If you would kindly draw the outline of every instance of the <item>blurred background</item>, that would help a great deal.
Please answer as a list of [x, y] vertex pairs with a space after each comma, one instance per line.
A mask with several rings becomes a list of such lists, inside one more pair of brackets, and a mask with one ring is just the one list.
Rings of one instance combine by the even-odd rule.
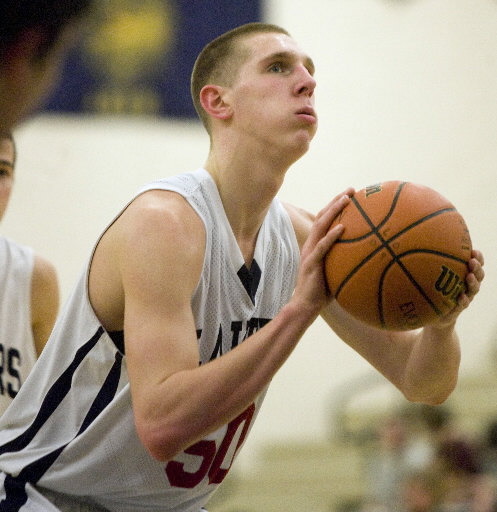
[[[241, 3], [227, 0], [101, 0], [91, 25], [69, 58], [58, 88], [38, 114], [17, 129], [18, 162], [14, 193], [2, 227], [2, 233], [32, 247], [56, 265], [64, 302], [101, 232], [146, 181], [202, 167], [207, 155], [208, 139], [194, 113], [189, 94], [189, 76], [196, 54], [211, 38], [243, 22], [261, 20], [284, 26], [316, 63], [316, 93], [320, 127], [308, 154], [290, 170], [279, 197], [315, 212], [350, 184], [358, 189], [384, 180], [407, 180], [431, 186], [451, 200], [466, 219], [474, 245], [486, 255], [486, 280], [478, 297], [459, 321], [462, 350], [461, 383], [452, 400], [456, 418], [471, 435], [480, 435], [497, 410], [492, 394], [497, 386], [497, 317], [493, 289], [497, 288], [497, 0], [245, 0]], [[299, 460], [294, 451], [325, 454], [326, 482], [323, 500], [307, 506], [305, 486], [287, 479], [279, 486], [294, 497], [276, 500], [286, 512], [336, 510], [343, 497], [333, 494], [342, 484], [332, 484], [331, 477], [350, 467], [355, 456], [349, 454], [336, 470], [330, 445], [351, 433], [368, 432], [371, 417], [403, 405], [402, 398], [317, 320], [275, 379], [257, 422], [225, 487], [211, 511], [250, 512], [257, 510], [279, 511], [278, 504], [268, 505], [268, 494], [278, 495], [274, 485], [265, 497], [266, 508], [243, 507], [230, 500], [243, 489], [243, 481], [256, 481], [268, 449], [284, 445]], [[312, 463], [309, 470], [314, 476], [318, 466]], [[282, 467], [294, 467], [283, 457]]]

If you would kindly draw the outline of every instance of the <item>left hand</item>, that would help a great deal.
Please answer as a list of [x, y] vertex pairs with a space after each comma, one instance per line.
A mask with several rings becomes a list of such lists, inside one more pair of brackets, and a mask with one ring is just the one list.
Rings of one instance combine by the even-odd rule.
[[466, 290], [460, 294], [456, 306], [448, 313], [440, 318], [434, 325], [440, 327], [446, 327], [454, 324], [460, 313], [468, 307], [480, 289], [481, 283], [484, 279], [485, 273], [483, 266], [484, 262], [483, 254], [478, 250], [472, 250], [471, 257], [468, 263], [469, 272], [466, 278]]

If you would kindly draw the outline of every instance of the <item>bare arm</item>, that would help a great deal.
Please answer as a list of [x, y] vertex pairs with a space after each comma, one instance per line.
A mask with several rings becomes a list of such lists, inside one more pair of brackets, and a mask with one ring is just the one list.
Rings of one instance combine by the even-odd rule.
[[[473, 251], [472, 258], [468, 265], [470, 272], [467, 277], [467, 292], [460, 297], [457, 305], [450, 313], [433, 324], [417, 331], [395, 332], [376, 329], [357, 321], [347, 313], [333, 300], [323, 308], [322, 315], [325, 320], [339, 336], [343, 340], [362, 356], [397, 387], [410, 401], [423, 402], [429, 404], [438, 404], [444, 401], [453, 390], [457, 382], [460, 359], [460, 348], [455, 326], [457, 318], [462, 311], [467, 308], [479, 290], [481, 281], [484, 277], [483, 258], [479, 251]], [[305, 240], [312, 221], [312, 216], [292, 207], [288, 207], [301, 243]]]
[[323, 317], [326, 321], [342, 339], [362, 356], [400, 390], [408, 400], [435, 405], [442, 403], [452, 392], [457, 382], [460, 359], [459, 339], [452, 325], [441, 329], [426, 327], [418, 331], [394, 332], [378, 330], [356, 321], [335, 303], [323, 311]]
[[55, 322], [59, 307], [59, 290], [57, 277], [55, 269], [51, 263], [35, 254], [31, 288], [31, 317], [32, 329], [36, 352], [39, 357], [51, 333]]
[[169, 193], [158, 192], [145, 194], [134, 202], [117, 222], [110, 237], [100, 243], [111, 242], [120, 273], [125, 301], [124, 325], [127, 363], [137, 432], [144, 445], [155, 458], [165, 461], [230, 421], [243, 412], [264, 389], [287, 358], [308, 326], [312, 323], [328, 298], [321, 271], [323, 256], [341, 231], [341, 226], [326, 234], [331, 221], [346, 203], [346, 199], [339, 199], [329, 208], [323, 221], [311, 232], [307, 246], [303, 253], [297, 288], [291, 300], [274, 319], [243, 343], [225, 355], [200, 367], [195, 327], [190, 304], [191, 296], [200, 276], [204, 253], [205, 237], [203, 224], [183, 198]]

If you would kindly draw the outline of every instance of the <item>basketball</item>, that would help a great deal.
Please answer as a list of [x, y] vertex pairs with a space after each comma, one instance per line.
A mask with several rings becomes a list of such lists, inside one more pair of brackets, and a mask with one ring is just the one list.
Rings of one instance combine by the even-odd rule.
[[332, 227], [339, 223], [343, 224], [344, 232], [328, 253], [325, 260], [325, 274], [330, 289], [340, 306], [360, 321], [378, 328], [389, 330], [409, 330], [419, 328], [436, 320], [438, 316], [448, 313], [455, 305], [460, 294], [465, 288], [465, 279], [468, 272], [467, 263], [471, 257], [471, 239], [465, 221], [449, 201], [433, 189], [409, 182], [388, 181], [367, 187], [355, 193], [350, 202], [333, 222]]

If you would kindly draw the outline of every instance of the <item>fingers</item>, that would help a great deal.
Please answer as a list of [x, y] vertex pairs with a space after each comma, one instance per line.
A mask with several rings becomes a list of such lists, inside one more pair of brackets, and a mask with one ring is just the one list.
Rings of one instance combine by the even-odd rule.
[[333, 200], [318, 213], [315, 220], [315, 224], [320, 227], [323, 235], [327, 232], [330, 226], [333, 221], [346, 205], [350, 202], [350, 198], [353, 194], [354, 191], [351, 187], [342, 194], [337, 195]]
[[484, 260], [482, 253], [477, 250], [473, 250], [471, 255], [472, 257], [468, 263], [469, 272], [466, 278], [466, 290], [459, 296], [456, 307], [447, 315], [447, 319], [454, 319], [464, 310], [470, 305], [472, 301], [479, 291], [483, 280], [485, 276], [485, 272], [483, 268]]
[[470, 304], [479, 291], [482, 282], [485, 276], [485, 272], [483, 267], [484, 263], [483, 254], [477, 250], [473, 250], [471, 254], [471, 258], [468, 265], [469, 272], [466, 278], [466, 289], [458, 298], [456, 306], [448, 313], [440, 318], [439, 323], [440, 325], [451, 324], [455, 322], [460, 313], [464, 311]]
[[481, 251], [474, 249], [473, 249], [471, 253], [472, 258], [474, 258], [478, 260], [481, 264], [483, 267], [484, 263], [484, 257]]
[[[350, 201], [350, 197], [353, 193], [353, 189], [349, 188], [342, 194], [337, 195], [325, 208], [323, 208], [315, 218], [306, 241], [301, 250], [301, 264], [300, 273], [305, 276], [308, 284], [307, 289], [316, 295], [316, 290], [319, 290], [318, 296], [328, 298], [329, 293], [325, 284], [324, 273], [324, 260], [331, 247], [341, 235], [344, 229], [342, 224], [337, 223], [331, 227], [334, 221], [341, 211]], [[315, 282], [311, 286], [311, 281]]]
[[484, 258], [481, 252], [477, 250], [473, 250], [471, 256], [472, 254], [472, 259], [468, 262], [468, 266], [470, 273], [473, 273], [480, 283], [484, 279], [485, 273], [483, 268], [484, 264]]
[[330, 228], [333, 222], [342, 210], [350, 201], [350, 196], [347, 194], [342, 194], [329, 203], [324, 209], [320, 211], [315, 220], [308, 239], [308, 245], [317, 249], [316, 258], [323, 258], [329, 250], [334, 242], [340, 237], [343, 232], [343, 226], [339, 223]]
[[[352, 187], [348, 187], [344, 192], [336, 196], [317, 214], [316, 219], [320, 218], [321, 216], [325, 215], [330, 212], [330, 208], [339, 208], [333, 217], [334, 218], [349, 201], [352, 196], [354, 195], [355, 191]], [[340, 207], [340, 202], [345, 200], [347, 202]]]
[[470, 302], [474, 296], [479, 292], [481, 284], [485, 276], [485, 272], [483, 267], [484, 263], [484, 259], [482, 253], [477, 250], [473, 250], [471, 259], [468, 263], [469, 272], [466, 279], [466, 291], [464, 295], [466, 295]]

